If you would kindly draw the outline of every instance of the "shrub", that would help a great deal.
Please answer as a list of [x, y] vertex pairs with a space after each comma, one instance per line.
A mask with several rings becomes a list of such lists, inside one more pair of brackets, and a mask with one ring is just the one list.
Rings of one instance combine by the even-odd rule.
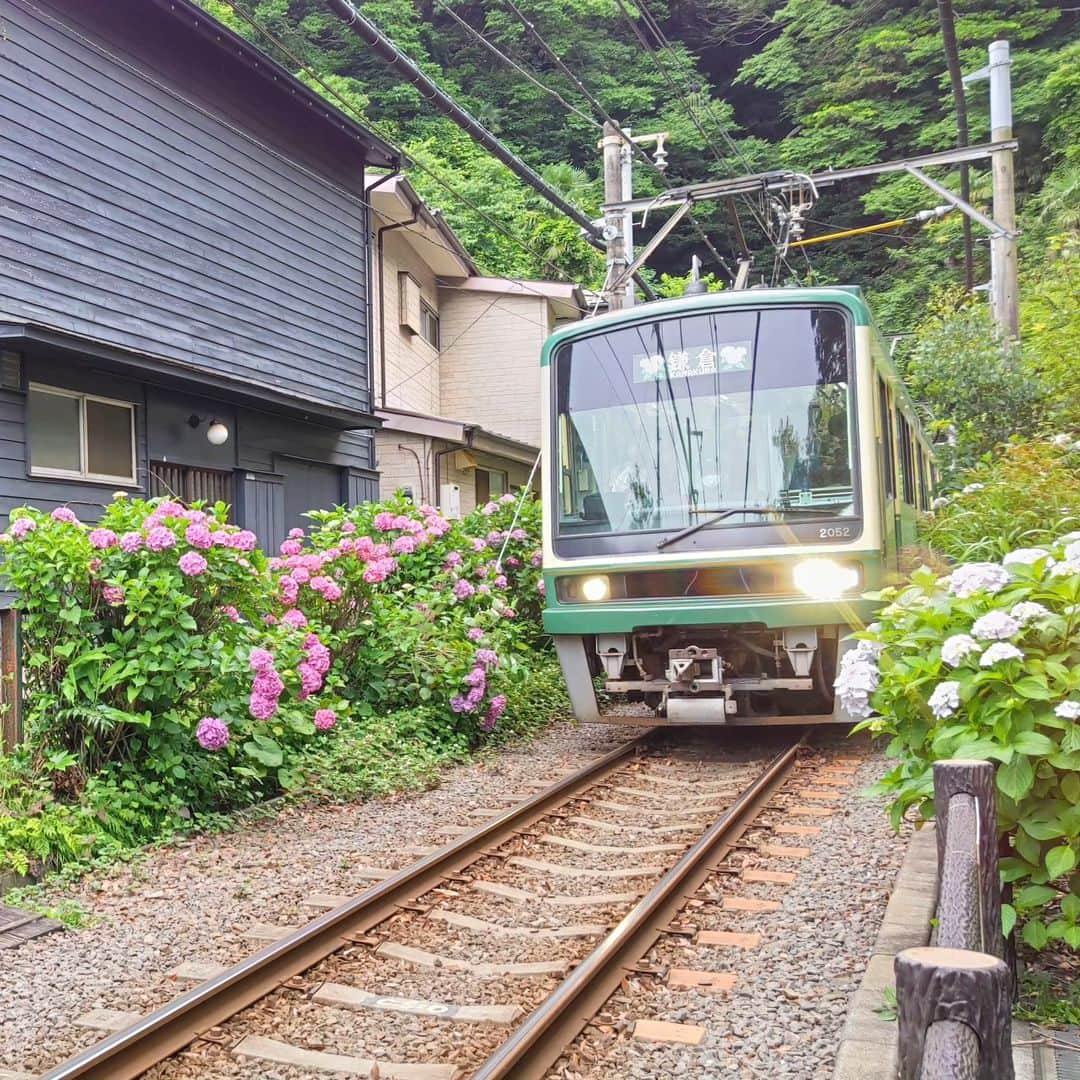
[[949, 295], [939, 297], [931, 316], [917, 329], [915, 339], [901, 365], [906, 385], [927, 419], [929, 432], [947, 437], [938, 444], [939, 462], [947, 478], [975, 463], [1015, 434], [1031, 434], [1036, 430], [1044, 409], [1046, 393], [1041, 381], [1021, 364], [1018, 349], [1002, 341], [983, 307], [965, 306], [953, 311]]
[[837, 685], [843, 701], [858, 715], [871, 716], [860, 726], [891, 737], [887, 754], [900, 760], [878, 787], [893, 796], [892, 815], [895, 824], [910, 807], [926, 818], [932, 815], [932, 762], [950, 757], [996, 760], [999, 831], [1010, 839], [1011, 851], [1002, 862], [1004, 880], [1016, 886], [1015, 903], [1004, 907], [1005, 932], [1009, 932], [1018, 915], [1024, 919], [1023, 939], [1037, 949], [1054, 939], [1080, 949], [1080, 756], [1080, 581], [1080, 533], [1070, 533], [1051, 545], [1012, 551], [1002, 561], [964, 564], [942, 579], [926, 568], [916, 572], [908, 586], [884, 593], [880, 622], [861, 634], [862, 644], [844, 660]]
[[984, 459], [961, 478], [962, 487], [951, 495], [935, 499], [933, 512], [923, 520], [922, 537], [938, 553], [958, 560], [998, 558], [1010, 548], [1045, 543], [1080, 523], [1080, 444], [1064, 434], [1054, 440], [1012, 441]]

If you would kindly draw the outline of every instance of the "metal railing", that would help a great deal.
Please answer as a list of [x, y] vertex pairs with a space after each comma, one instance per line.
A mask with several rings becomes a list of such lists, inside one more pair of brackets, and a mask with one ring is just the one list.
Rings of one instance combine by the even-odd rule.
[[934, 781], [939, 883], [935, 945], [902, 951], [895, 960], [899, 1032], [899, 1075], [902, 1080], [1014, 1080], [1011, 1046], [1012, 974], [1004, 959], [996, 822], [995, 769], [991, 762], [958, 760], [934, 763]]

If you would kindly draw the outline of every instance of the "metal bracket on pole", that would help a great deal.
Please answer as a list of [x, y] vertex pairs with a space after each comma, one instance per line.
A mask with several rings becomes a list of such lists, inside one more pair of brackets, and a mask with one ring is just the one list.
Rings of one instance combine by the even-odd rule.
[[615, 290], [625, 284], [626, 279], [635, 274], [638, 270], [686, 215], [691, 211], [693, 203], [687, 198], [663, 224], [614, 283], [610, 287]]
[[1018, 236], [1017, 232], [1005, 229], [944, 186], [925, 174], [918, 168], [910, 164], [904, 164], [904, 170], [982, 226], [993, 236], [1014, 239]]

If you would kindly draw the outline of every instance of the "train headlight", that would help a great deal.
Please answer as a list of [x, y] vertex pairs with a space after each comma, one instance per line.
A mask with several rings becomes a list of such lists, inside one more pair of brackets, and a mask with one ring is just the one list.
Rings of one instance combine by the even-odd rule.
[[810, 558], [800, 562], [794, 567], [793, 578], [797, 588], [811, 598], [819, 600], [837, 600], [845, 593], [857, 587], [860, 581], [858, 570], [851, 566], [840, 564], [828, 558]]
[[598, 575], [583, 579], [581, 586], [581, 593], [585, 600], [592, 602], [598, 602], [607, 599], [610, 595], [610, 583], [607, 575]]

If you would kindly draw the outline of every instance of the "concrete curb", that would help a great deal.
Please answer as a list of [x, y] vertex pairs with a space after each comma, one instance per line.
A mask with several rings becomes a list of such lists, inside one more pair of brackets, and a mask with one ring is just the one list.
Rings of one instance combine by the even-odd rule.
[[926, 945], [929, 941], [937, 897], [937, 859], [936, 834], [933, 825], [928, 825], [912, 835], [860, 986], [850, 1001], [836, 1060], [833, 1080], [875, 1080], [896, 1074], [898, 1059], [896, 1022], [881, 1019], [875, 1011], [885, 1003], [884, 990], [895, 986], [893, 967], [895, 955], [908, 948]]

